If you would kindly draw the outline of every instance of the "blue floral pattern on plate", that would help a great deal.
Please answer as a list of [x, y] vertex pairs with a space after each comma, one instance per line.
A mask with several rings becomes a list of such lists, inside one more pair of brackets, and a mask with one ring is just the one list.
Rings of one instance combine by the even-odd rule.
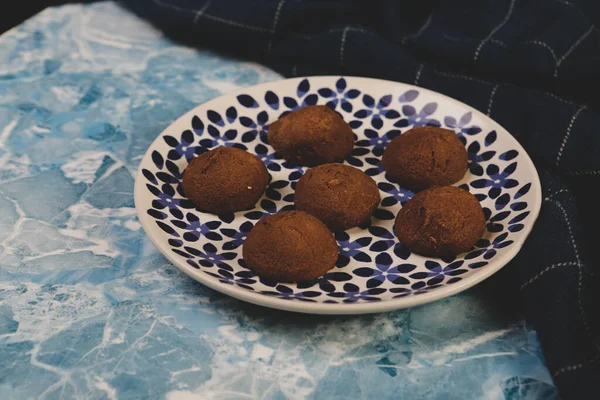
[[[516, 141], [497, 124], [466, 106], [429, 91], [403, 84], [357, 78], [315, 77], [284, 81], [247, 89], [242, 93], [226, 96], [198, 107], [178, 121], [157, 139], [148, 151], [136, 183], [136, 202], [144, 227], [165, 253], [182, 269], [190, 267], [201, 275], [186, 270], [190, 275], [216, 289], [259, 303], [265, 298], [291, 303], [299, 302], [330, 307], [352, 307], [358, 304], [394, 302], [385, 309], [397, 308], [446, 296], [457, 291], [461, 281], [466, 288], [479, 281], [483, 269], [498, 269], [514, 255], [532, 225], [539, 208], [539, 182], [530, 160]], [[381, 192], [382, 202], [369, 225], [336, 234], [341, 252], [336, 267], [324, 276], [311, 282], [279, 283], [259, 278], [244, 265], [241, 252], [244, 239], [257, 220], [266, 215], [293, 208], [293, 195], [296, 182], [308, 168], [291, 164], [280, 158], [268, 144], [268, 124], [300, 107], [322, 103], [335, 110], [351, 124], [357, 137], [356, 146], [345, 162], [363, 170], [375, 179]], [[438, 126], [454, 130], [466, 146], [470, 162], [469, 171], [458, 185], [472, 192], [481, 201], [488, 220], [486, 233], [474, 249], [451, 260], [432, 259], [413, 254], [397, 240], [393, 232], [394, 218], [400, 208], [413, 196], [412, 192], [386, 180], [380, 160], [383, 151], [390, 141], [412, 127], [425, 125]], [[241, 147], [257, 155], [264, 161], [271, 175], [270, 184], [253, 210], [218, 216], [200, 212], [184, 195], [181, 188], [181, 179], [186, 166], [193, 157], [220, 145]], [[308, 310], [264, 300], [265, 305], [290, 309]]]

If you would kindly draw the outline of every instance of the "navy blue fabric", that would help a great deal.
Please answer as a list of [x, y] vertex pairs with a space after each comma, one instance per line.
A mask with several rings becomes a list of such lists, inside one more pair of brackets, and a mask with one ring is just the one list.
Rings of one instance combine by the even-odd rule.
[[536, 326], [547, 364], [563, 397], [567, 399], [599, 398], [593, 381], [600, 378], [600, 313], [598, 269], [589, 260], [579, 218], [589, 219], [587, 215], [578, 215], [577, 204], [589, 204], [594, 195], [591, 189], [579, 190], [577, 200], [564, 181], [572, 181], [585, 188], [597, 185], [600, 172], [600, 32], [593, 23], [600, 22], [600, 4], [595, 0], [566, 1], [550, 0], [456, 0], [450, 1], [324, 0], [122, 0], [133, 10], [150, 20], [174, 38], [258, 61], [287, 76], [338, 74], [375, 77], [416, 84], [454, 97], [484, 112], [507, 128], [530, 153], [541, 175], [544, 199], [540, 217], [528, 241], [511, 265], [519, 277], [527, 320]]

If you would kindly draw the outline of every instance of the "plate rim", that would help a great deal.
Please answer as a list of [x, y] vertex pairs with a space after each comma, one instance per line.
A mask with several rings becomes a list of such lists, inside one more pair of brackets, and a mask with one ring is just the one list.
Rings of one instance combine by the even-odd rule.
[[[257, 305], [282, 310], [310, 314], [344, 315], [377, 313], [409, 308], [444, 299], [468, 289], [485, 280], [500, 270], [517, 255], [528, 238], [540, 213], [542, 201], [542, 190], [538, 172], [529, 154], [512, 134], [498, 122], [470, 105], [438, 92], [408, 83], [375, 78], [343, 75], [313, 75], [276, 80], [246, 87], [226, 93], [195, 106], [175, 120], [159, 133], [148, 147], [137, 169], [134, 185], [134, 202], [138, 219], [146, 235], [164, 256], [182, 272], [196, 281], [212, 289], [237, 299]], [[490, 120], [503, 130], [516, 144], [526, 157], [526, 161], [533, 172], [531, 192], [535, 195], [532, 201], [531, 222], [523, 228], [523, 239], [500, 257], [494, 260], [495, 264], [481, 270], [470, 279], [464, 279], [451, 285], [446, 285], [429, 292], [417, 295], [381, 301], [360, 303], [315, 303], [271, 297], [231, 285], [223, 284], [199, 270], [189, 266], [177, 259], [165, 242], [159, 242], [150, 232], [157, 228], [151, 224], [151, 219], [147, 216], [140, 203], [145, 187], [143, 180], [142, 168], [151, 157], [151, 149], [171, 127], [189, 118], [199, 108], [222, 97], [229, 96], [233, 97], [238, 94], [283, 82], [317, 79], [348, 79], [402, 85], [431, 95], [440, 96], [448, 101], [464, 107], [481, 118]]]

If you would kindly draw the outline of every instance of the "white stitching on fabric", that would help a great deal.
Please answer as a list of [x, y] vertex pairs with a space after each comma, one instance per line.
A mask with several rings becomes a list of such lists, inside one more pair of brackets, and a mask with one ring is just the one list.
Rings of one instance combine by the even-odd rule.
[[533, 40], [529, 41], [521, 42], [524, 44], [535, 44], [543, 47], [547, 49], [551, 54], [554, 60], [556, 66], [557, 60], [557, 58], [555, 52], [547, 43], [536, 40]]
[[578, 267], [578, 302], [582, 319], [586, 332], [593, 338], [592, 332], [590, 327], [588, 321], [583, 305], [582, 301], [583, 281], [583, 265], [579, 264]]
[[499, 86], [497, 83], [492, 90], [489, 101], [486, 115], [490, 116], [491, 111], [492, 107], [496, 92]]
[[588, 334], [593, 337], [583, 305], [582, 300], [583, 278], [583, 272], [582, 270], [583, 266], [580, 259], [573, 233], [572, 229], [571, 224], [566, 211], [562, 205], [558, 201], [554, 200], [554, 202], [560, 209], [562, 213], [567, 226], [573, 247], [578, 266], [578, 303], [582, 321], [585, 329]]
[[560, 97], [552, 93], [546, 92], [543, 93], [555, 99], [560, 101], [565, 104], [574, 105], [578, 105], [577, 103], [571, 102]]
[[[363, 29], [359, 27], [354, 27], [348, 26], [344, 28], [334, 28], [325, 32], [323, 32], [328, 34], [331, 33], [342, 32], [345, 30], [356, 32], [359, 32], [369, 34], [373, 34], [373, 32], [369, 30], [369, 31]], [[295, 33], [290, 33], [290, 35], [294, 36], [294, 37], [302, 39], [307, 40], [313, 39], [321, 37], [323, 33], [316, 34], [312, 35], [307, 35]]]
[[513, 11], [514, 7], [515, 0], [511, 0], [507, 14], [503, 21], [493, 29], [487, 37], [483, 39], [477, 48], [474, 55], [473, 61], [476, 62], [479, 56], [481, 50], [485, 43], [491, 39], [493, 35], [503, 27], [508, 21]]
[[350, 28], [351, 27], [345, 27], [342, 33], [341, 39], [340, 50], [340, 67], [343, 67], [344, 65], [344, 52], [346, 39], [347, 33]]
[[568, 126], [564, 137], [559, 149], [556, 159], [556, 164], [557, 168], [559, 166], [561, 157], [564, 149], [571, 133], [571, 131], [575, 121], [579, 115], [586, 107], [587, 106], [581, 106], [574, 114], [570, 121], [570, 122]]
[[572, 52], [584, 39], [588, 37], [594, 28], [594, 27], [593, 23], [588, 29], [571, 47], [557, 62], [554, 74], [555, 79], [558, 79], [558, 76], [559, 68], [564, 60], [569, 56]]
[[565, 189], [561, 189], [544, 198], [544, 201], [550, 201], [552, 198], [561, 193], [567, 192], [567, 190]]
[[433, 72], [439, 75], [454, 78], [462, 79], [490, 85], [494, 85], [494, 83], [487, 81], [463, 75], [459, 75], [451, 74], [435, 70]]
[[195, 24], [201, 15], [204, 14], [212, 2], [212, 0], [207, 0], [204, 5], [196, 14], [193, 20], [194, 25]]
[[499, 40], [495, 39], [491, 38], [493, 39], [489, 39], [490, 42], [497, 44], [503, 47], [508, 47], [508, 45], [507, 45], [503, 42]]
[[553, 377], [556, 377], [565, 372], [570, 372], [581, 368], [585, 365], [583, 364], [576, 364], [570, 366], [564, 367], [556, 371], [553, 375]]
[[600, 359], [600, 355], [598, 355], [594, 357], [594, 358], [587, 362], [568, 366], [561, 368], [555, 372], [553, 373], [553, 377], [556, 377], [566, 372], [571, 372], [580, 369], [585, 366], [588, 365], [594, 364], [596, 362]]
[[576, 266], [580, 265], [576, 262], [563, 262], [565, 263], [560, 263], [554, 264], [537, 273], [536, 275], [522, 285], [520, 286], [521, 290], [525, 289], [524, 288], [532, 283], [538, 279], [546, 273], [554, 269], [559, 267], [572, 266]]
[[575, 255], [576, 261], [580, 264], [581, 262], [577, 248], [576, 242], [575, 242], [571, 224], [565, 209], [564, 208], [557, 200], [552, 201], [559, 207], [563, 215], [563, 217], [567, 225], [568, 230], [573, 247]]
[[416, 74], [416, 79], [415, 77], [414, 85], [418, 85], [418, 82], [420, 78], [422, 71], [424, 67], [424, 65], [425, 64], [421, 63]]
[[430, 24], [432, 19], [433, 13], [433, 11], [428, 17], [423, 26], [413, 35], [408, 35], [403, 37], [401, 41], [401, 44], [405, 44], [405, 43], [407, 39], [412, 37], [414, 39], [418, 38], [427, 28]]
[[229, 25], [238, 27], [250, 30], [262, 32], [270, 32], [269, 30], [264, 28], [245, 24], [215, 16], [205, 13], [206, 9], [210, 3], [210, 1], [205, 4], [202, 9], [198, 10], [185, 9], [168, 3], [165, 3], [159, 0], [153, 0], [155, 4], [163, 7], [172, 9], [180, 12], [191, 13], [195, 14], [194, 22], [197, 22], [197, 18], [202, 17], [209, 19]]
[[[445, 33], [442, 33], [442, 36], [447, 39], [452, 41], [459, 42], [465, 42], [467, 41], [458, 37], [452, 36], [451, 36]], [[490, 40], [489, 38], [489, 42], [497, 44], [503, 47], [509, 47], [505, 43], [499, 40], [491, 38]]]
[[285, 0], [281, 0], [278, 5], [275, 13], [274, 20], [271, 30], [272, 35], [274, 35], [269, 39], [268, 48], [268, 54], [271, 54], [272, 50], [273, 37], [274, 36], [276, 32], [276, 28], [280, 15], [282, 7], [285, 2]]
[[452, 41], [456, 41], [460, 42], [462, 41], [461, 39], [457, 37], [451, 36], [445, 33], [443, 33], [442, 36], [447, 39]]
[[246, 29], [256, 31], [270, 33], [270, 30], [260, 27], [245, 24], [234, 21], [229, 20], [219, 17], [204, 13], [202, 17], [226, 24], [228, 25]]
[[591, 25], [588, 29], [571, 47], [558, 61], [558, 65], [560, 65], [572, 52], [592, 31], [594, 29], [594, 25]]
[[600, 175], [600, 170], [581, 170], [577, 171], [575, 171], [564, 173], [567, 175]]
[[271, 30], [273, 34], [276, 32], [276, 27], [280, 16], [281, 10], [285, 1], [286, 0], [281, 0], [278, 5], [275, 13], [273, 25]]
[[197, 11], [198, 10], [194, 10], [182, 8], [169, 3], [165, 3], [159, 0], [154, 0], [154, 3], [162, 7], [173, 9], [173, 10], [186, 13], [194, 13], [194, 15]]
[[582, 11], [578, 5], [573, 3], [569, 1], [563, 0], [558, 0], [557, 2], [561, 4], [575, 8], [577, 12], [587, 18], [587, 15], [584, 13]]

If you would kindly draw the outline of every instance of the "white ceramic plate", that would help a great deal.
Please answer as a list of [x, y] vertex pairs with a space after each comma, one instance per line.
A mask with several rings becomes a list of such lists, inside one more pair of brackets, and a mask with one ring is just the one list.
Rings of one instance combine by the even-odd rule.
[[[366, 78], [326, 76], [290, 79], [247, 88], [239, 92], [226, 95], [199, 106], [184, 115], [163, 132], [151, 145], [141, 163], [135, 186], [135, 202], [141, 224], [153, 242], [168, 259], [190, 277], [214, 289], [242, 300], [269, 307], [300, 312], [326, 314], [351, 314], [379, 312], [409, 307], [437, 300], [465, 290], [495, 273], [517, 254], [536, 220], [541, 204], [541, 188], [535, 167], [523, 148], [504, 128], [475, 109], [443, 95], [407, 84]], [[246, 234], [261, 216], [293, 208], [293, 187], [306, 168], [292, 165], [277, 157], [267, 141], [268, 124], [300, 106], [326, 104], [338, 111], [352, 127], [357, 137], [355, 148], [345, 162], [361, 169], [378, 182], [382, 201], [369, 227], [353, 229], [336, 235], [340, 248], [340, 256], [336, 267], [322, 278], [309, 282], [286, 284], [261, 279], [244, 266], [241, 249]], [[386, 180], [380, 163], [382, 151], [391, 139], [413, 127], [427, 124], [441, 126], [455, 131], [467, 146], [470, 162], [469, 171], [458, 185], [467, 188], [480, 200], [488, 219], [487, 231], [474, 250], [451, 259], [434, 259], [412, 254], [394, 236], [393, 221], [401, 205], [410, 199], [413, 193]], [[183, 171], [193, 156], [221, 145], [241, 147], [259, 156], [266, 164], [272, 179], [255, 209], [221, 216], [200, 212], [183, 195], [180, 183]]]

